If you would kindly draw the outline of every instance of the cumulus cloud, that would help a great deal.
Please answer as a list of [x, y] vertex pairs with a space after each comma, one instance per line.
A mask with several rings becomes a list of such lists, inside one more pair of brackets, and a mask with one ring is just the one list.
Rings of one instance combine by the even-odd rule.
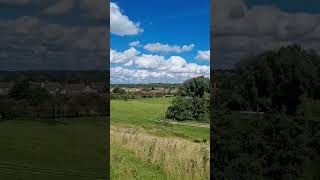
[[192, 77], [201, 76], [209, 76], [210, 67], [205, 65], [199, 65], [195, 63], [189, 63], [183, 58], [179, 56], [172, 56], [167, 59], [163, 56], [146, 54], [140, 54], [132, 47], [124, 52], [118, 52], [114, 50], [110, 51], [111, 62], [114, 64], [118, 64], [118, 66], [111, 68], [111, 78], [113, 82], [141, 82], [145, 83], [152, 82], [161, 82], [165, 81], [170, 82], [181, 82]]
[[107, 67], [105, 61], [106, 57], [106, 33], [105, 26], [84, 26], [78, 27], [70, 26], [66, 26], [59, 24], [48, 24], [37, 17], [27, 16], [23, 17], [19, 17], [16, 19], [5, 21], [0, 21], [0, 32], [1, 36], [0, 47], [0, 51], [7, 52], [0, 57], [0, 61], [2, 62], [1, 70], [74, 70], [103, 69]]
[[135, 49], [136, 48], [131, 47], [131, 48], [123, 52], [119, 52], [115, 50], [111, 49], [110, 50], [110, 63], [113, 64], [123, 64], [132, 65], [133, 61], [135, 60], [137, 56], [140, 52]]
[[8, 6], [12, 7], [27, 6], [31, 6], [35, 7], [33, 11], [33, 15], [37, 14], [37, 15], [41, 16], [45, 15], [56, 16], [64, 16], [68, 15], [72, 13], [79, 13], [79, 17], [89, 18], [92, 20], [107, 20], [109, 12], [109, 8], [107, 6], [106, 1], [98, 0], [0, 0], [0, 6], [4, 7]]
[[136, 23], [132, 21], [127, 17], [129, 16], [124, 15], [120, 8], [116, 3], [110, 2], [110, 32], [116, 35], [122, 36], [129, 35], [136, 35], [144, 31], [143, 30], [142, 27], [141, 29], [139, 23]]
[[129, 46], [136, 47], [140, 45], [140, 41], [132, 41], [134, 42], [130, 42], [129, 45]]
[[[109, 10], [108, 12], [106, 1], [102, 0], [80, 0], [80, 8], [85, 15], [86, 16], [92, 19], [105, 20], [108, 18]], [[67, 1], [71, 1], [69, 0], [64, 0]]]
[[131, 69], [123, 67], [114, 67], [110, 69], [111, 79], [111, 83], [164, 83], [180, 83], [188, 79], [195, 77], [204, 76], [208, 77], [209, 73], [205, 74], [198, 73], [194, 72], [174, 73], [167, 72], [163, 71], [154, 71], [143, 69]]
[[165, 58], [162, 56], [154, 55], [150, 55], [142, 54], [142, 55], [136, 58], [135, 61], [135, 65], [140, 68], [151, 69], [156, 69], [160, 67], [165, 61]]
[[74, 0], [63, 0], [59, 1], [53, 5], [44, 10], [44, 14], [51, 15], [64, 15], [70, 12], [71, 8], [72, 9], [74, 5]]
[[0, 6], [1, 4], [4, 5], [11, 5], [20, 6], [32, 4], [48, 3], [51, 1], [49, 0], [0, 0]]
[[217, 67], [231, 67], [240, 60], [251, 54], [256, 54], [268, 50], [277, 48], [294, 43], [298, 43], [307, 48], [312, 48], [320, 52], [320, 43], [314, 43], [314, 39], [320, 39], [320, 33], [318, 33], [320, 28], [320, 14], [312, 14], [305, 12], [287, 12], [275, 6], [265, 5], [253, 5], [249, 8], [243, 0], [225, 0], [223, 1], [214, 1], [212, 13], [213, 13], [213, 30], [212, 30], [214, 38], [213, 47], [214, 48], [217, 61]]
[[207, 51], [198, 51], [197, 54], [196, 59], [201, 60], [210, 61], [210, 51], [209, 50]]
[[151, 52], [162, 52], [166, 53], [173, 52], [178, 53], [185, 52], [193, 50], [193, 48], [196, 46], [193, 44], [180, 46], [176, 45], [174, 45], [162, 44], [158, 42], [156, 43], [150, 43], [145, 45], [144, 48], [145, 49]]

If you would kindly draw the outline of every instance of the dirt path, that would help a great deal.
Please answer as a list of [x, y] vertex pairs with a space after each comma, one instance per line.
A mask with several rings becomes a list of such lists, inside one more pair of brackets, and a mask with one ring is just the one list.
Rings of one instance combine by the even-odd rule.
[[182, 122], [174, 121], [170, 121], [171, 124], [184, 125], [188, 126], [197, 127], [210, 128], [210, 124], [208, 123], [204, 123], [190, 122]]

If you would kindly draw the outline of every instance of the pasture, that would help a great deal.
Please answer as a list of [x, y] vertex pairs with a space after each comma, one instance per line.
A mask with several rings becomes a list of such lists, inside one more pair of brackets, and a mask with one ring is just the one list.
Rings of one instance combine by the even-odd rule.
[[[111, 178], [116, 179], [209, 179], [210, 166], [209, 163], [209, 154], [210, 130], [208, 124], [193, 122], [188, 122], [184, 123], [178, 122], [168, 122], [164, 118], [164, 114], [167, 108], [171, 104], [172, 98], [151, 98], [149, 99], [123, 100], [111, 100], [111, 166]], [[123, 163], [125, 158], [126, 163]]]

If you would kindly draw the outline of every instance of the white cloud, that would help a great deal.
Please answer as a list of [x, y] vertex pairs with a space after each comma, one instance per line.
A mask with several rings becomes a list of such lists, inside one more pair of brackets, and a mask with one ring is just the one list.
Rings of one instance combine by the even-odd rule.
[[197, 54], [196, 59], [210, 61], [210, 51], [209, 50], [207, 51], [198, 51]]
[[119, 52], [115, 50], [111, 49], [110, 52], [110, 60], [111, 64], [125, 64], [127, 66], [132, 65], [136, 57], [140, 52], [135, 49], [136, 48], [131, 47], [131, 48], [123, 52]]
[[[180, 83], [188, 79], [195, 77], [202, 76], [209, 77], [209, 67], [207, 67], [208, 71], [208, 72], [204, 74], [205, 73], [189, 72], [175, 73], [163, 71], [157, 71], [142, 69], [144, 70], [138, 69], [130, 69], [123, 67], [117, 66], [119, 67], [115, 67], [111, 68], [111, 83]], [[191, 65], [195, 67], [197, 65]]]
[[129, 20], [128, 16], [124, 15], [120, 8], [116, 3], [110, 2], [110, 32], [116, 35], [122, 36], [129, 35], [136, 35], [144, 31], [143, 30], [142, 27], [141, 29], [139, 23], [134, 23], [133, 21]]
[[269, 4], [248, 6], [245, 2], [245, 0], [225, 0], [221, 1], [213, 1], [213, 21], [212, 30], [214, 38], [213, 45], [215, 51], [218, 59], [217, 60], [215, 66], [219, 68], [231, 68], [240, 60], [251, 54], [255, 54], [289, 45], [295, 43], [300, 44], [307, 49], [313, 48], [320, 53], [320, 45], [319, 41], [320, 37], [320, 14], [310, 13], [302, 10], [302, 11], [291, 12], [285, 11], [276, 6]]
[[139, 67], [140, 68], [150, 69], [154, 69], [158, 68], [165, 62], [165, 58], [163, 56], [153, 55], [149, 55], [143, 54], [143, 55], [136, 58], [135, 61], [135, 65]]
[[75, 1], [69, 0], [61, 0], [63, 1], [59, 1], [52, 6], [51, 6], [44, 11], [45, 14], [52, 15], [63, 15], [69, 12], [71, 12], [69, 11], [73, 8], [74, 2]]
[[148, 83], [152, 82], [173, 83], [181, 82], [192, 77], [203, 76], [209, 77], [210, 71], [210, 67], [207, 65], [199, 65], [195, 63], [189, 63], [183, 58], [179, 56], [172, 56], [167, 59], [163, 56], [146, 54], [140, 54], [135, 48], [131, 47], [131, 48], [123, 52], [118, 52], [112, 49], [110, 55], [112, 63], [120, 64], [118, 66], [111, 68], [111, 79], [112, 83]]
[[129, 46], [136, 47], [140, 45], [140, 41], [134, 41], [130, 43], [129, 42]]
[[190, 51], [196, 46], [193, 44], [180, 46], [176, 45], [174, 45], [162, 44], [158, 42], [156, 43], [150, 43], [145, 45], [144, 48], [145, 49], [152, 52], [163, 52], [167, 53], [172, 52], [178, 53]]

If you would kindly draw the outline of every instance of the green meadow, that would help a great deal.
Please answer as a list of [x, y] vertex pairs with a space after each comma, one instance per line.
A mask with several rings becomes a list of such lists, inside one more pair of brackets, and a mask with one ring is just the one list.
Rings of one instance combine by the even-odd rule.
[[203, 179], [209, 179], [209, 164], [208, 160], [209, 154], [210, 129], [208, 123], [206, 127], [202, 127], [204, 123], [190, 122], [184, 123], [167, 121], [164, 117], [166, 110], [171, 103], [172, 98], [147, 98], [145, 99], [123, 100], [111, 100], [111, 165], [111, 178], [114, 179]]
[[[111, 100], [111, 178], [118, 179], [209, 179], [209, 165], [208, 161], [210, 129], [195, 122], [178, 123], [168, 122], [164, 118], [164, 112], [171, 102], [172, 98], [152, 98], [148, 99], [128, 100]], [[0, 179], [11, 180], [22, 180], [26, 179], [41, 180], [57, 180], [106, 179], [108, 169], [106, 165], [107, 140], [106, 117], [89, 117], [87, 118], [68, 118], [55, 123], [49, 120], [42, 121], [26, 120], [14, 120], [0, 121]]]
[[[192, 126], [187, 123], [180, 123], [178, 124], [169, 122], [169, 125], [165, 123], [164, 114], [169, 105], [171, 104], [172, 98], [145, 98], [147, 99], [127, 100], [111, 100], [110, 113], [111, 111], [111, 126], [116, 126], [136, 128], [157, 136], [167, 136], [180, 137], [188, 139], [194, 141], [210, 141], [210, 128]], [[201, 124], [199, 123], [193, 123], [196, 124]]]

